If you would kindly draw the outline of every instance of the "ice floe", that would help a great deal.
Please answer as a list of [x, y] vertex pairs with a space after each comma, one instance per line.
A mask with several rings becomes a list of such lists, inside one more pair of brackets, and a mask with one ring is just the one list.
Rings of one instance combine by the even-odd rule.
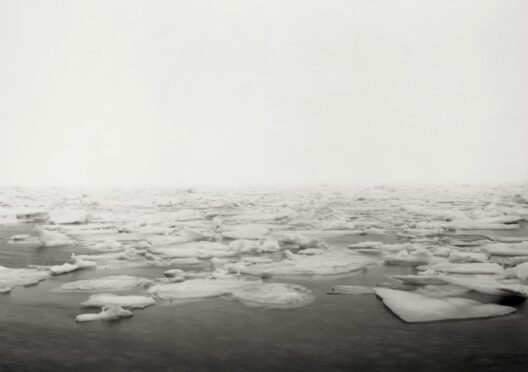
[[123, 291], [132, 289], [139, 286], [143, 286], [151, 283], [151, 281], [147, 279], [128, 275], [118, 275], [114, 276], [109, 276], [93, 279], [80, 280], [63, 284], [55, 290], [62, 292], [102, 292]]
[[81, 307], [100, 307], [112, 305], [116, 305], [120, 306], [124, 308], [137, 309], [137, 308], [141, 309], [155, 304], [155, 300], [151, 297], [134, 295], [118, 295], [105, 293], [91, 295], [85, 302], [81, 303]]
[[234, 289], [230, 291], [230, 294], [248, 306], [261, 306], [271, 308], [288, 308], [305, 306], [313, 301], [314, 297], [311, 291], [305, 287], [297, 284], [275, 283], [263, 283], [257, 285]]
[[162, 300], [171, 300], [194, 299], [215, 297], [230, 293], [234, 290], [246, 287], [252, 287], [262, 283], [256, 280], [230, 279], [192, 279], [180, 283], [164, 284], [154, 285], [148, 289], [148, 293]]
[[103, 306], [101, 312], [96, 314], [90, 313], [77, 315], [75, 320], [78, 322], [86, 322], [98, 320], [102, 320], [111, 321], [118, 320], [134, 316], [133, 313], [128, 310], [124, 309], [121, 306], [113, 304], [115, 305], [111, 305]]
[[512, 307], [493, 304], [483, 304], [474, 300], [463, 298], [446, 298], [430, 297], [417, 293], [404, 291], [400, 291], [386, 288], [377, 288], [373, 290], [383, 301], [388, 308], [404, 321], [409, 323], [420, 322], [425, 322], [455, 319], [463, 319], [492, 317], [506, 315], [517, 311]]
[[25, 268], [11, 268], [0, 266], [0, 287], [7, 288], [5, 287], [22, 286], [27, 286], [36, 284], [41, 281], [46, 279], [49, 275], [49, 272], [37, 269]]

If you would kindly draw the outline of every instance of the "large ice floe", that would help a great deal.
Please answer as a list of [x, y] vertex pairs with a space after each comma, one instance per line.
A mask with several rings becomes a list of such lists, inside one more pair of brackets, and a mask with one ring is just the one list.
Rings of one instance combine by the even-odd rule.
[[129, 290], [133, 288], [151, 283], [151, 281], [147, 279], [128, 275], [119, 275], [115, 276], [109, 276], [93, 279], [82, 280], [66, 283], [57, 288], [56, 291], [65, 292], [101, 292], [122, 291]]
[[373, 263], [370, 258], [360, 255], [344, 251], [334, 250], [329, 250], [321, 254], [311, 255], [300, 255], [289, 252], [284, 260], [271, 262], [255, 263], [241, 262], [225, 265], [230, 272], [240, 274], [275, 276], [304, 275], [333, 275], [349, 273], [363, 269]]
[[463, 298], [439, 298], [426, 296], [416, 293], [385, 288], [376, 288], [375, 292], [383, 301], [386, 306], [399, 317], [406, 322], [412, 323], [417, 322], [425, 322], [455, 319], [482, 318], [506, 315], [517, 311], [512, 307], [493, 304], [483, 304], [474, 300]]
[[212, 297], [216, 297], [228, 294], [237, 289], [248, 287], [254, 287], [262, 283], [261, 281], [255, 280], [231, 279], [192, 279], [180, 283], [160, 284], [152, 286], [148, 289], [148, 293], [162, 300], [181, 300], [207, 298]]

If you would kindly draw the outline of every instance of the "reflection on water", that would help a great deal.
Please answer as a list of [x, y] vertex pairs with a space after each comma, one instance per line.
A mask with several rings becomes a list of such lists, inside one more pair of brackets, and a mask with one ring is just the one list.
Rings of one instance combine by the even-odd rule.
[[[494, 319], [417, 324], [405, 324], [391, 314], [375, 296], [326, 295], [331, 286], [339, 284], [372, 285], [385, 280], [386, 275], [412, 273], [412, 268], [379, 266], [357, 274], [330, 280], [296, 279], [281, 280], [295, 282], [311, 288], [317, 299], [305, 307], [285, 310], [247, 307], [237, 301], [220, 298], [171, 305], [162, 303], [136, 312], [133, 318], [114, 323], [100, 322], [76, 324], [73, 318], [80, 312], [79, 303], [87, 298], [88, 294], [49, 292], [64, 282], [120, 273], [120, 270], [84, 271], [51, 278], [35, 287], [17, 288], [9, 295], [0, 296], [0, 366], [2, 371], [77, 370], [110, 371], [208, 371], [212, 370], [239, 371], [356, 371], [364, 370], [385, 371], [448, 371], [524, 371], [528, 365], [528, 319], [525, 306], [520, 305], [518, 314]], [[48, 248], [44, 250], [21, 245], [6, 246], [5, 241], [12, 234], [25, 232], [23, 227], [0, 232], [0, 264], [20, 267], [29, 264], [52, 264], [65, 262], [73, 248]], [[136, 268], [126, 270], [128, 274], [155, 277], [165, 270], [160, 268]], [[335, 239], [334, 244], [349, 244], [359, 237]], [[480, 301], [493, 301], [492, 297], [479, 296]]]

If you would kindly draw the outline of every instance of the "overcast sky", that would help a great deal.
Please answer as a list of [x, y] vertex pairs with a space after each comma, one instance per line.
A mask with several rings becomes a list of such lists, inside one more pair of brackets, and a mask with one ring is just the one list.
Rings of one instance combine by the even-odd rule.
[[230, 185], [253, 184], [374, 183], [515, 181], [528, 180], [528, 0], [379, 0], [147, 1], [91, 1], [0, 0], [0, 184], [43, 185]]

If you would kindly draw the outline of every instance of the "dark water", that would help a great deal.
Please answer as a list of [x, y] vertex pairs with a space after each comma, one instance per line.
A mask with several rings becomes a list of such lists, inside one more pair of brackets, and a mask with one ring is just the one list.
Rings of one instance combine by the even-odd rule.
[[[326, 295], [329, 288], [336, 284], [372, 285], [385, 280], [383, 276], [398, 273], [412, 273], [412, 268], [378, 266], [362, 273], [331, 280], [297, 279], [293, 281], [308, 287], [317, 295], [314, 303], [298, 309], [268, 309], [247, 307], [239, 302], [221, 298], [175, 305], [158, 304], [143, 310], [136, 310], [133, 318], [114, 323], [102, 322], [76, 324], [73, 317], [80, 313], [79, 305], [88, 295], [49, 292], [63, 282], [102, 275], [116, 274], [120, 271], [88, 271], [51, 278], [35, 287], [17, 288], [9, 295], [0, 296], [0, 371], [57, 371], [76, 370], [101, 371], [422, 371], [528, 371], [528, 317], [526, 306], [519, 307], [519, 312], [511, 316], [482, 320], [458, 321], [418, 324], [407, 324], [400, 321], [374, 295], [358, 296]], [[5, 239], [20, 230], [0, 231], [0, 263], [10, 267], [31, 264], [63, 263], [69, 256], [72, 248], [39, 250], [30, 246], [5, 246]], [[139, 268], [125, 271], [131, 274], [151, 276], [165, 269]], [[340, 243], [350, 243], [358, 237], [344, 239]], [[490, 302], [494, 298], [479, 298]]]

